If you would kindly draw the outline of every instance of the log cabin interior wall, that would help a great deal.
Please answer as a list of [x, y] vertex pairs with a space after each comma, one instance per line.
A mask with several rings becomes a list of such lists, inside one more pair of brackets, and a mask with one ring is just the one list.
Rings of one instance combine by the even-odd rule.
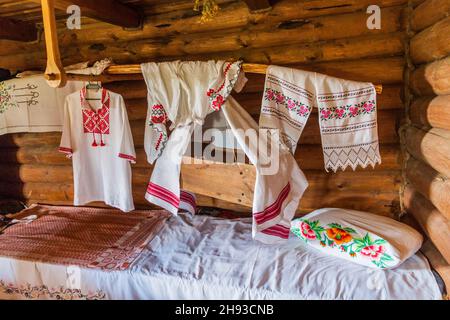
[[409, 67], [405, 77], [407, 81], [407, 96], [406, 103], [407, 117], [405, 126], [401, 129], [401, 135], [405, 145], [405, 186], [402, 198], [405, 208], [415, 219], [433, 244], [427, 244], [425, 250], [435, 268], [439, 271], [448, 285], [450, 284], [450, 247], [449, 243], [450, 235], [450, 100], [450, 0], [427, 0], [417, 6], [410, 6], [410, 17], [409, 32], [410, 36], [408, 60]]
[[[192, 11], [192, 1], [169, 1], [139, 0], [126, 2], [144, 9], [146, 16], [143, 28], [134, 30], [126, 29], [83, 17], [81, 30], [66, 30], [65, 19], [59, 19], [59, 39], [63, 65], [112, 57], [117, 64], [138, 63], [146, 61], [241, 58], [248, 62], [292, 66], [353, 80], [367, 81], [384, 85], [383, 94], [378, 96], [380, 148], [383, 164], [373, 169], [350, 171], [328, 174], [324, 170], [318, 122], [312, 119], [303, 133], [296, 156], [310, 183], [298, 211], [304, 212], [323, 207], [339, 207], [359, 209], [393, 217], [399, 217], [403, 161], [398, 130], [405, 117], [405, 105], [401, 98], [404, 86], [405, 48], [408, 41], [407, 22], [408, 0], [314, 0], [304, 1], [284, 0], [276, 1], [270, 11], [252, 13], [243, 1], [218, 1], [221, 8], [219, 15], [211, 22], [199, 24], [199, 14]], [[0, 197], [47, 203], [68, 204], [72, 203], [72, 177], [71, 162], [56, 151], [61, 133], [13, 134], [0, 137]], [[409, 126], [411, 149], [419, 147], [415, 141], [422, 140], [423, 149], [428, 154], [415, 154], [416, 150], [409, 151], [415, 156], [408, 161], [408, 170], [421, 173], [408, 178], [416, 179], [415, 189], [427, 196], [426, 205], [433, 203], [440, 212], [440, 217], [449, 216], [448, 195], [446, 206], [441, 201], [449, 187], [445, 180], [436, 178], [432, 184], [437, 193], [429, 194], [419, 187], [430, 182], [422, 169], [448, 175], [448, 163], [434, 154], [449, 157], [450, 150], [433, 149], [445, 135], [449, 122], [434, 114], [447, 99], [443, 95], [433, 100], [417, 97], [411, 108], [411, 121], [416, 122], [426, 120], [434, 129], [426, 132], [414, 125]], [[250, 212], [254, 175], [252, 166], [234, 165], [202, 165], [184, 165], [182, 176], [182, 185], [198, 194], [200, 205], [210, 205]], [[143, 150], [144, 121], [146, 113], [146, 87], [142, 80], [108, 83], [107, 88], [124, 96], [128, 111], [139, 161], [133, 168], [133, 190], [137, 207], [147, 207], [143, 196], [151, 172]], [[46, 61], [44, 40], [40, 40], [27, 43], [0, 39], [0, 67], [16, 70], [44, 69]], [[437, 47], [432, 55], [420, 50], [421, 33], [430, 32], [438, 38], [440, 28], [449, 28], [449, 19], [435, 15], [433, 20], [424, 21], [419, 17], [414, 27], [418, 34], [411, 41], [413, 60], [417, 65], [433, 66], [433, 61], [446, 55], [445, 48]], [[250, 74], [248, 83], [243, 93], [235, 95], [241, 104], [257, 119], [259, 115], [264, 77]], [[21, 2], [16, 8], [11, 1], [1, 0], [0, 15], [34, 22], [40, 19], [40, 7], [32, 2]], [[381, 7], [382, 30], [369, 30], [366, 25], [367, 15], [366, 8], [374, 3]], [[420, 66], [411, 76], [412, 87], [424, 96], [431, 95], [419, 80]], [[430, 117], [424, 119], [422, 112], [427, 106]], [[65, 12], [57, 11], [58, 17], [64, 18]], [[414, 7], [423, 1], [411, 1]], [[435, 24], [437, 31], [427, 31]], [[433, 154], [433, 160], [426, 157]]]

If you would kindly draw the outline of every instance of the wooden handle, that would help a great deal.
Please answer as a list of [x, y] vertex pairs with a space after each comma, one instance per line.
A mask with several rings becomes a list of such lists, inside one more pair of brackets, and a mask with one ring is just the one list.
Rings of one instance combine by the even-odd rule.
[[54, 7], [54, 0], [42, 0], [41, 2], [43, 19], [44, 30], [47, 55], [47, 65], [45, 73], [48, 84], [52, 87], [64, 87], [66, 83], [66, 77], [64, 69], [62, 66], [59, 49], [58, 42], [56, 26]]

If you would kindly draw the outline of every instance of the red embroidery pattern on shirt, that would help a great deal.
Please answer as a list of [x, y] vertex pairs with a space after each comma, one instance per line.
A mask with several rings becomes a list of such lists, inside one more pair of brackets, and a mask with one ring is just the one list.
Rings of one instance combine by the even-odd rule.
[[[86, 109], [82, 109], [83, 119], [83, 123], [84, 133], [110, 134], [110, 98], [106, 91], [107, 90], [103, 90], [102, 97], [102, 106], [96, 113], [94, 110]], [[82, 104], [85, 104], [85, 87], [81, 94], [81, 98]]]
[[163, 106], [160, 104], [156, 104], [152, 106], [151, 113], [151, 120], [152, 124], [160, 124], [158, 123], [164, 124], [166, 123], [168, 118]]
[[[225, 85], [225, 80], [224, 80], [220, 87], [218, 89], [214, 89], [212, 88], [208, 90], [206, 94], [209, 98], [211, 103], [211, 107], [216, 111], [220, 110], [225, 101], [224, 97], [220, 93], [223, 89]], [[231, 62], [229, 63], [228, 63], [224, 71], [223, 76], [225, 78], [229, 71], [233, 63]]]
[[121, 153], [120, 152], [118, 156], [121, 158], [135, 162], [136, 162], [136, 158], [133, 156]]
[[163, 134], [161, 132], [158, 139], [158, 140], [155, 146], [155, 150], [158, 150], [161, 144], [163, 138]]

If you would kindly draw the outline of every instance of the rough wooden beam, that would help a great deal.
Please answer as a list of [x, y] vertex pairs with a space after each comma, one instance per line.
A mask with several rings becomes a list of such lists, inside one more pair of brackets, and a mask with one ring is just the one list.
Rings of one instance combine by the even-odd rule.
[[2, 17], [0, 17], [0, 39], [4, 39], [18, 41], [26, 42], [33, 41], [37, 40], [37, 29], [35, 25], [31, 23], [16, 20]]
[[450, 1], [446, 0], [426, 0], [414, 9], [411, 20], [412, 30], [419, 31], [431, 26], [440, 20], [446, 17], [450, 16]]
[[[142, 21], [143, 16], [136, 10], [116, 0], [57, 0], [55, 3], [55, 8], [59, 9], [65, 12], [70, 5], [78, 5], [81, 9], [81, 15], [84, 16], [115, 25], [127, 28], [136, 28], [140, 26]], [[41, 0], [31, 0], [40, 4]]]
[[271, 10], [271, 8], [272, 8], [270, 3], [269, 0], [244, 0], [251, 12], [258, 12]]
[[448, 240], [450, 237], [450, 223], [428, 200], [411, 187], [409, 186], [405, 189], [404, 196], [404, 204], [409, 213], [411, 213], [434, 244], [448, 263], [450, 262], [450, 246]]
[[450, 56], [443, 59], [435, 61], [431, 63], [423, 65], [413, 71], [410, 81], [410, 86], [414, 93], [419, 96], [434, 95], [446, 95], [450, 94]]

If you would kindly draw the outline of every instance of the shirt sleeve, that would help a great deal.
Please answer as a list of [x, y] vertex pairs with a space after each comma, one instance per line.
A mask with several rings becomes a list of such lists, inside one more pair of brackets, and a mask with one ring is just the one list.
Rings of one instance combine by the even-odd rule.
[[65, 153], [67, 157], [70, 158], [72, 157], [73, 151], [72, 147], [71, 130], [70, 120], [69, 105], [68, 99], [65, 100], [64, 109], [64, 113], [63, 126], [61, 140], [59, 148], [59, 152]]
[[120, 101], [122, 113], [122, 118], [123, 122], [121, 138], [119, 154], [118, 155], [119, 157], [127, 160], [134, 164], [136, 161], [136, 156], [133, 139], [131, 130], [124, 101], [122, 96], [120, 96]]

